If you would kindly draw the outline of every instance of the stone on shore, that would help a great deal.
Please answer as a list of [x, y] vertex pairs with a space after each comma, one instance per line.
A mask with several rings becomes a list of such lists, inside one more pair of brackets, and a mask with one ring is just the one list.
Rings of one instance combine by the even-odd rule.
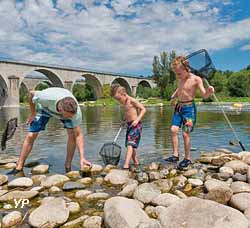
[[235, 181], [237, 182], [233, 182], [231, 185], [231, 189], [232, 189], [234, 194], [238, 193], [249, 192], [250, 192], [250, 184], [248, 183], [243, 182], [239, 181]]
[[82, 184], [85, 185], [90, 185], [92, 183], [92, 179], [89, 177], [84, 177], [86, 178], [82, 178], [77, 181], [77, 182]]
[[151, 183], [145, 183], [140, 185], [139, 185], [136, 189], [133, 195], [134, 199], [136, 199], [142, 202], [143, 203], [149, 203], [155, 198], [161, 194], [161, 192], [160, 190], [155, 184]]
[[75, 198], [80, 198], [81, 199], [86, 197], [92, 193], [92, 191], [86, 190], [80, 190], [75, 193]]
[[40, 185], [42, 180], [45, 179], [46, 179], [46, 175], [33, 175], [31, 178], [33, 182], [33, 184]]
[[133, 183], [135, 184], [131, 184], [124, 187], [122, 191], [118, 193], [118, 196], [128, 197], [128, 198], [132, 197], [138, 185], [137, 183]]
[[209, 200], [205, 200], [194, 197], [190, 197], [179, 201], [173, 205], [165, 209], [159, 211], [159, 218], [162, 228], [190, 228], [225, 228], [233, 227], [244, 228], [248, 228], [249, 222], [242, 213], [237, 210]]
[[112, 169], [106, 176], [104, 179], [105, 181], [110, 183], [114, 185], [122, 185], [126, 183], [129, 178], [129, 171], [125, 170]]
[[98, 216], [92, 216], [88, 218], [84, 221], [84, 223], [83, 227], [86, 228], [102, 228], [102, 217]]
[[207, 199], [213, 200], [219, 203], [226, 204], [230, 199], [233, 194], [233, 192], [229, 186], [224, 182], [219, 180], [213, 179], [209, 180], [207, 180], [204, 185], [208, 192], [207, 196], [206, 194]]
[[5, 228], [10, 228], [16, 225], [21, 222], [22, 218], [22, 216], [21, 212], [17, 211], [14, 211], [10, 212], [10, 213], [3, 217], [2, 222], [2, 227]]
[[237, 209], [244, 212], [247, 208], [250, 208], [250, 193], [240, 193], [233, 195], [230, 200], [229, 205], [236, 209]]
[[177, 196], [169, 193], [165, 193], [163, 194], [162, 194], [158, 196], [152, 200], [152, 204], [156, 206], [161, 206], [168, 207], [172, 205], [173, 204], [174, 204], [180, 200], [182, 200]]
[[166, 193], [170, 191], [173, 186], [173, 184], [172, 180], [168, 179], [163, 179], [155, 181], [152, 183], [154, 184], [159, 188], [162, 193]]
[[18, 157], [16, 156], [4, 155], [0, 155], [0, 165], [4, 165], [8, 163], [16, 163], [18, 161]]
[[29, 199], [33, 198], [39, 194], [39, 192], [37, 191], [24, 191], [14, 190], [16, 191], [12, 191], [5, 194], [1, 196], [0, 197], [0, 202], [13, 201], [11, 200], [18, 199]]
[[242, 174], [246, 174], [249, 167], [248, 164], [245, 163], [245, 162], [238, 160], [235, 160], [228, 162], [223, 166], [225, 167], [229, 167], [233, 169], [236, 174], [237, 172]]
[[56, 174], [45, 178], [41, 180], [41, 186], [46, 187], [44, 188], [49, 188], [53, 186], [59, 186], [59, 187], [63, 185], [66, 182], [70, 180], [67, 176], [59, 174]]
[[99, 193], [94, 193], [87, 195], [86, 199], [89, 200], [98, 200], [103, 199], [107, 199], [111, 196], [107, 193], [101, 192], [97, 192]]
[[91, 168], [91, 172], [93, 173], [97, 173], [102, 172], [103, 168], [101, 165], [93, 164]]
[[71, 182], [66, 182], [63, 186], [63, 190], [66, 191], [77, 190], [82, 189], [86, 188], [84, 187], [86, 186], [81, 183], [74, 182], [70, 181]]
[[194, 176], [198, 173], [198, 170], [196, 169], [190, 169], [186, 171], [183, 173], [183, 177], [184, 176], [188, 178]]
[[199, 179], [190, 178], [188, 179], [188, 183], [189, 183], [194, 187], [199, 187], [203, 185], [203, 182]]
[[8, 183], [8, 187], [30, 187], [34, 184], [33, 183], [32, 179], [31, 179], [27, 177], [21, 177], [17, 178]]
[[242, 160], [243, 161], [249, 165], [250, 165], [250, 152], [248, 151], [243, 151], [245, 152], [241, 152], [238, 154], [239, 156]]
[[29, 224], [34, 227], [41, 227], [43, 226], [52, 228], [64, 224], [67, 220], [69, 216], [69, 210], [66, 206], [66, 204], [64, 200], [60, 198], [47, 197], [49, 198], [45, 198], [42, 202], [40, 206], [33, 211], [31, 213], [29, 217]]
[[8, 176], [6, 175], [0, 175], [0, 186], [8, 182]]
[[49, 165], [43, 164], [42, 164], [35, 166], [32, 170], [32, 174], [43, 174], [48, 173], [49, 169]]
[[71, 202], [67, 204], [67, 208], [69, 209], [70, 213], [71, 214], [75, 214], [80, 212], [80, 207], [79, 203], [75, 202]]
[[63, 228], [73, 228], [84, 227], [82, 226], [84, 221], [88, 218], [90, 217], [88, 215], [84, 215], [76, 219], [70, 221], [66, 223], [62, 226], [60, 227]]
[[105, 202], [104, 209], [104, 221], [105, 225], [109, 228], [134, 228], [139, 227], [140, 224], [144, 222], [149, 224], [150, 220], [148, 216], [140, 207], [134, 200], [125, 198], [123, 197], [113, 197]]
[[247, 180], [247, 176], [245, 173], [244, 175], [239, 173], [235, 173], [232, 177], [234, 182], [235, 181], [239, 181], [246, 182]]
[[234, 170], [230, 167], [228, 167], [224, 166], [220, 168], [219, 171], [221, 173], [226, 174], [230, 177], [232, 177], [234, 174]]
[[81, 178], [80, 172], [78, 171], [69, 171], [71, 172], [67, 172], [66, 175], [68, 178], [72, 179], [76, 179]]

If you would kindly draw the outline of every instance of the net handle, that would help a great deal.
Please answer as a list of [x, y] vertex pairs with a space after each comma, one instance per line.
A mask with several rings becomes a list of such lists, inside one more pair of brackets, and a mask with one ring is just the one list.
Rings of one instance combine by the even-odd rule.
[[120, 127], [119, 130], [114, 139], [114, 142], [116, 142], [119, 136], [122, 129], [122, 127]]

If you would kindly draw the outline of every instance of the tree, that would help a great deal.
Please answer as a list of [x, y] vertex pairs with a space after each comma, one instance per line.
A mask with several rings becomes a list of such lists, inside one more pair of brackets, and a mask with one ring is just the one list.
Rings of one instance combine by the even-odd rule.
[[35, 90], [41, 91], [42, 90], [49, 88], [48, 84], [46, 82], [42, 82], [38, 84], [35, 88]]
[[162, 52], [160, 55], [160, 59], [158, 56], [154, 56], [153, 63], [153, 78], [155, 81], [155, 82], [160, 89], [161, 96], [164, 97], [164, 92], [166, 87], [173, 84], [175, 80], [175, 75], [173, 71], [171, 69], [171, 64], [176, 55], [174, 51], [173, 51], [169, 54], [166, 52]]
[[94, 92], [92, 87], [87, 84], [86, 85], [80, 84], [75, 84], [73, 88], [73, 95], [75, 96], [77, 100], [81, 102], [83, 101], [90, 100], [94, 99]]
[[102, 90], [103, 98], [110, 98], [111, 96], [111, 86], [108, 84], [104, 84]]

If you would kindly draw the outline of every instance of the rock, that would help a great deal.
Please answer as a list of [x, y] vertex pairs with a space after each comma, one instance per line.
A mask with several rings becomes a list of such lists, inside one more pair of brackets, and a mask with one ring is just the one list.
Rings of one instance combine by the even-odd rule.
[[11, 212], [5, 216], [4, 216], [2, 220], [2, 224], [3, 228], [7, 228], [12, 227], [16, 225], [20, 222], [21, 222], [22, 218], [22, 214], [18, 211], [13, 211]]
[[31, 213], [28, 220], [29, 220], [29, 224], [35, 227], [41, 227], [47, 224], [46, 228], [47, 227], [51, 227], [49, 228], [60, 226], [58, 225], [64, 224], [67, 220], [69, 216], [69, 210], [66, 206], [66, 204], [64, 200], [60, 198], [55, 198], [49, 197], [49, 199], [47, 200], [43, 200], [41, 205], [33, 211]]
[[107, 182], [109, 182], [114, 185], [122, 185], [126, 183], [129, 178], [129, 171], [125, 170], [121, 170], [113, 169], [106, 175], [107, 176], [103, 179]]
[[142, 202], [135, 199], [133, 199], [139, 206], [142, 210], [144, 208], [144, 204]]
[[197, 174], [198, 172], [198, 170], [196, 169], [190, 169], [186, 171], [183, 173], [183, 176], [187, 177], [191, 177]]
[[173, 184], [172, 180], [168, 179], [162, 179], [152, 182], [159, 188], [162, 193], [166, 193], [170, 191], [173, 186]]
[[158, 196], [152, 200], [152, 204], [156, 206], [162, 206], [167, 207], [171, 205], [176, 203], [176, 202], [180, 200], [180, 198], [175, 195], [169, 193], [165, 193], [163, 194], [162, 194]]
[[93, 173], [97, 173], [102, 172], [103, 168], [101, 165], [93, 164], [91, 168], [91, 172]]
[[84, 227], [82, 226], [81, 226], [86, 219], [90, 217], [88, 215], [84, 215], [74, 220], [70, 221], [66, 223], [62, 226], [60, 227], [63, 228], [73, 228]]
[[143, 172], [138, 172], [140, 173], [136, 173], [136, 180], [140, 183], [145, 183], [149, 181], [149, 177], [148, 177], [147, 173]]
[[66, 175], [68, 178], [72, 179], [76, 179], [81, 178], [80, 173], [79, 171], [69, 171], [71, 172], [67, 172]]
[[113, 169], [117, 169], [117, 166], [115, 166], [110, 164], [106, 166], [103, 171], [107, 173], [111, 171]]
[[234, 195], [233, 195], [230, 200], [229, 205], [235, 208], [236, 209], [237, 209], [244, 212], [247, 208], [250, 208], [250, 193], [239, 193]]
[[2, 166], [4, 169], [12, 169], [16, 168], [16, 163], [8, 163]]
[[34, 184], [33, 183], [32, 179], [31, 179], [27, 177], [21, 177], [17, 178], [8, 183], [8, 187], [30, 187]]
[[104, 208], [104, 222], [106, 227], [113, 228], [134, 228], [138, 227], [140, 223], [146, 222], [146, 223], [150, 221], [149, 217], [147, 215], [139, 206], [134, 200], [125, 198], [123, 197], [114, 197], [106, 201]]
[[91, 192], [93, 191], [85, 190], [79, 190], [81, 191], [77, 191], [75, 194], [75, 197], [78, 198], [84, 198], [93, 193]]
[[136, 189], [133, 196], [134, 198], [144, 203], [149, 203], [155, 198], [159, 195], [161, 194], [161, 192], [160, 190], [155, 184], [151, 183], [146, 183], [139, 185]]
[[59, 187], [55, 186], [52, 186], [49, 190], [50, 193], [57, 193], [62, 191]]
[[247, 176], [245, 173], [244, 175], [239, 173], [235, 173], [232, 178], [233, 178], [234, 181], [239, 181], [246, 182], [247, 180]]
[[212, 228], [233, 227], [248, 228], [249, 222], [242, 213], [234, 209], [212, 201], [208, 200], [203, 200], [195, 197], [191, 197], [186, 199], [181, 200], [169, 207], [161, 211], [159, 215], [159, 220], [163, 228], [180, 228], [184, 227], [189, 228]]
[[250, 184], [244, 182], [236, 181], [235, 183], [234, 181], [231, 185], [231, 188], [234, 194], [238, 193], [249, 192], [250, 192]]
[[159, 222], [160, 221], [154, 220], [156, 219], [152, 219], [148, 222], [144, 222], [140, 223], [141, 224], [137, 227], [140, 228], [162, 228]]
[[160, 165], [161, 164], [157, 163], [154, 162], [150, 164], [148, 168], [149, 170], [153, 171], [154, 170], [158, 170], [160, 166]]
[[187, 179], [187, 178], [182, 175], [174, 177], [173, 181], [177, 188], [182, 188], [186, 185]]
[[226, 173], [217, 173], [212, 176], [216, 179], [218, 179], [223, 181], [227, 181], [230, 177], [230, 174]]
[[7, 190], [0, 190], [0, 196], [1, 196], [8, 192]]
[[102, 217], [98, 216], [92, 216], [90, 217], [84, 221], [84, 228], [102, 228]]
[[242, 174], [246, 174], [249, 166], [244, 162], [239, 160], [235, 160], [228, 162], [223, 166], [225, 167], [229, 167], [233, 169], [236, 174], [237, 172]]
[[156, 208], [154, 206], [150, 206], [150, 205], [146, 207], [145, 210], [145, 211], [149, 217], [153, 218], [157, 218], [158, 217], [156, 212]]
[[234, 173], [234, 170], [230, 167], [224, 167], [226, 166], [222, 167], [219, 169], [220, 174], [221, 173], [226, 174], [230, 177], [232, 177]]
[[4, 204], [3, 209], [8, 210], [13, 209], [13, 206], [10, 204]]
[[71, 182], [66, 182], [63, 186], [63, 190], [65, 191], [69, 191], [79, 189], [84, 189], [85, 187], [86, 186], [80, 183], [69, 181]]
[[149, 174], [149, 179], [150, 181], [159, 180], [160, 178], [160, 173], [157, 171], [151, 171]]
[[180, 199], [184, 199], [188, 197], [186, 196], [184, 192], [183, 194], [183, 192], [179, 190], [175, 190], [174, 194], [178, 196]]
[[101, 185], [103, 183], [104, 179], [101, 177], [97, 177], [95, 181], [95, 183]]
[[131, 184], [124, 187], [122, 191], [118, 193], [118, 196], [128, 197], [128, 198], [132, 197], [138, 185], [137, 183], [133, 183], [135, 184]]
[[213, 179], [209, 180], [207, 180], [204, 185], [208, 192], [207, 196], [206, 194], [207, 199], [213, 200], [219, 203], [226, 204], [230, 199], [233, 193], [233, 192], [228, 185], [224, 182], [219, 180]]
[[170, 176], [173, 177], [177, 175], [177, 170], [176, 169], [172, 169], [170, 172]]
[[46, 187], [44, 188], [49, 188], [53, 186], [59, 186], [59, 187], [65, 183], [66, 182], [70, 180], [68, 177], [60, 174], [57, 174], [47, 177], [46, 178], [41, 180], [41, 186]]
[[4, 165], [8, 163], [16, 163], [18, 161], [18, 157], [16, 156], [11, 156], [7, 154], [2, 156], [0, 156], [0, 165]]
[[187, 183], [184, 188], [183, 191], [185, 193], [186, 193], [190, 192], [193, 188], [192, 184], [188, 183]]
[[89, 200], [93, 200], [108, 199], [109, 198], [109, 194], [100, 192], [98, 193], [93, 193], [87, 196], [86, 199]]
[[6, 175], [0, 175], [0, 186], [8, 182], [8, 176]]
[[169, 173], [168, 169], [164, 168], [165, 169], [160, 170], [160, 178], [163, 179], [167, 178], [169, 174]]
[[41, 164], [36, 166], [32, 169], [32, 174], [43, 174], [48, 173], [49, 169], [49, 165]]
[[248, 220], [250, 224], [250, 208], [247, 208], [244, 212], [245, 217], [248, 219]]
[[71, 214], [75, 214], [80, 212], [80, 207], [79, 203], [75, 202], [70, 202], [69, 204], [68, 202], [67, 208], [69, 209], [70, 213]]
[[190, 178], [188, 179], [188, 183], [189, 183], [194, 187], [199, 187], [203, 185], [203, 183], [200, 179], [196, 179]]
[[36, 191], [40, 192], [44, 190], [44, 188], [40, 186], [38, 186], [31, 188], [30, 191]]
[[246, 175], [247, 181], [249, 184], [250, 182], [250, 168], [249, 168]]
[[33, 184], [40, 185], [42, 180], [45, 179], [46, 179], [46, 175], [35, 175], [31, 177], [31, 178], [33, 182]]
[[23, 191], [15, 190], [17, 191], [13, 191], [6, 193], [7, 194], [1, 196], [0, 198], [0, 202], [11, 201], [15, 199], [29, 199], [33, 198], [39, 194], [39, 192], [37, 191]]
[[249, 151], [243, 151], [245, 152], [241, 152], [238, 154], [242, 161], [249, 165], [250, 165], [250, 155]]
[[84, 185], [90, 185], [92, 183], [92, 179], [90, 177], [86, 177], [84, 178], [83, 178], [77, 181], [78, 182]]

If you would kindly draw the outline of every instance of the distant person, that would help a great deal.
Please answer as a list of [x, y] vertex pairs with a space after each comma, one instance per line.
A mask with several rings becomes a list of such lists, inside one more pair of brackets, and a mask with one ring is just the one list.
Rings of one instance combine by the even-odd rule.
[[[190, 134], [193, 130], [196, 122], [196, 106], [194, 100], [197, 89], [199, 89], [201, 94], [203, 98], [207, 98], [214, 93], [214, 88], [210, 85], [206, 90], [204, 87], [203, 82], [201, 78], [191, 73], [189, 67], [188, 61], [183, 56], [178, 56], [173, 60], [172, 64], [172, 68], [176, 75], [178, 80], [178, 87], [172, 95], [171, 98], [171, 105], [176, 107], [173, 116], [171, 129], [172, 137], [173, 155], [165, 159], [167, 162], [171, 162], [175, 163], [179, 161], [179, 153], [178, 136], [179, 128], [183, 127], [182, 128], [182, 134], [184, 142], [185, 158], [178, 164], [178, 168], [182, 169], [188, 167], [191, 163], [191, 157], [190, 153], [191, 143]], [[175, 102], [177, 98], [177, 103]]]
[[23, 144], [20, 156], [15, 169], [8, 173], [14, 175], [22, 171], [25, 161], [32, 149], [34, 143], [40, 131], [45, 130], [45, 127], [51, 117], [55, 117], [61, 121], [67, 130], [68, 135], [67, 150], [67, 154], [66, 158], [65, 167], [66, 172], [69, 172], [71, 169], [71, 164], [76, 147], [78, 148], [80, 156], [80, 167], [82, 170], [85, 164], [89, 166], [92, 164], [84, 158], [84, 140], [82, 131], [80, 126], [82, 119], [82, 114], [79, 106], [76, 99], [68, 89], [52, 87], [41, 91], [30, 91], [29, 96], [30, 115], [27, 120], [27, 124], [30, 124], [29, 128], [29, 132], [26, 137]]
[[111, 91], [112, 96], [117, 100], [124, 106], [125, 110], [125, 119], [127, 123], [127, 127], [126, 140], [125, 144], [127, 148], [127, 151], [124, 165], [123, 166], [124, 169], [129, 169], [131, 159], [132, 159], [135, 165], [139, 165], [139, 161], [137, 156], [136, 151], [138, 148], [141, 137], [142, 131], [142, 127], [141, 120], [143, 117], [146, 111], [145, 107], [139, 102], [135, 99], [129, 96], [127, 93], [125, 88], [119, 85], [113, 85]]

